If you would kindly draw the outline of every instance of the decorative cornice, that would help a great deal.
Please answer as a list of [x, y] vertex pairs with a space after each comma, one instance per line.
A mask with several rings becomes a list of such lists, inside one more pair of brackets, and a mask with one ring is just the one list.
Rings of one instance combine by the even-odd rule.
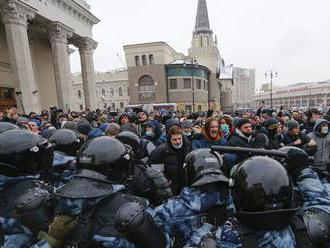
[[94, 51], [97, 47], [98, 43], [95, 41], [87, 37], [79, 38], [81, 37], [73, 37], [71, 40], [72, 44], [77, 47], [79, 48], [79, 52], [82, 53], [88, 53], [93, 54]]
[[0, 11], [2, 18], [3, 23], [6, 24], [15, 24], [22, 25], [26, 27], [27, 27], [27, 23], [29, 19], [30, 20], [34, 19], [35, 15], [35, 9], [32, 8], [22, 3], [17, 0], [0, 0]]
[[73, 30], [61, 23], [57, 22], [53, 22], [48, 25], [49, 38], [51, 43], [63, 43], [67, 44], [69, 37], [70, 39], [73, 35]]

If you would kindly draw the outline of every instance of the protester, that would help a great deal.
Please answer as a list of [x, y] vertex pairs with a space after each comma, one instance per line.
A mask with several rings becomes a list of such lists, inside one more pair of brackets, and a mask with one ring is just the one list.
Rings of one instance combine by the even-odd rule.
[[192, 144], [193, 150], [203, 148], [211, 148], [211, 146], [218, 145], [225, 145], [227, 142], [226, 138], [223, 135], [219, 129], [219, 123], [217, 119], [213, 118], [208, 118], [206, 121], [204, 128], [202, 130], [200, 137], [193, 140]]

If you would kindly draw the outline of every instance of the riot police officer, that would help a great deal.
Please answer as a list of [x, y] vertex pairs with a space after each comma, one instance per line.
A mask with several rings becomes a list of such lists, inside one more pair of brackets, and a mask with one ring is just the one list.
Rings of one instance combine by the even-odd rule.
[[16, 125], [12, 123], [8, 122], [0, 122], [0, 133], [4, 132], [5, 131], [14, 129], [18, 129], [20, 128]]
[[179, 196], [171, 199], [156, 208], [156, 217], [157, 221], [171, 237], [175, 240], [174, 247], [182, 247], [189, 239], [193, 232], [203, 225], [204, 222], [216, 223], [220, 223], [226, 218], [227, 210], [232, 211], [232, 199], [228, 191], [228, 184], [229, 180], [224, 175], [221, 170], [223, 163], [221, 156], [216, 152], [214, 152], [209, 149], [198, 149], [188, 154], [185, 161], [184, 168], [184, 176], [181, 178], [186, 186], [181, 192]]
[[143, 160], [145, 152], [144, 150], [145, 146], [142, 146], [142, 142], [140, 138], [135, 134], [129, 131], [125, 131], [120, 133], [115, 137], [123, 143], [130, 146], [132, 148], [133, 154], [132, 154], [134, 161], [134, 170], [132, 178], [128, 186], [128, 188], [132, 194], [138, 196], [146, 198], [151, 201], [152, 205], [156, 206], [173, 195], [171, 189], [171, 185], [165, 176], [162, 171], [150, 165], [147, 165]]
[[0, 138], [0, 234], [5, 234], [4, 247], [28, 247], [32, 244], [40, 230], [47, 231], [48, 225], [53, 216], [52, 187], [46, 185], [39, 179], [50, 171], [53, 160], [53, 149], [47, 140], [38, 135], [25, 130], [13, 129], [1, 133]]
[[111, 137], [100, 137], [89, 141], [83, 145], [79, 151], [77, 159], [77, 165], [80, 170], [68, 183], [55, 193], [59, 198], [58, 215], [50, 226], [48, 233], [43, 233], [43, 238], [47, 240], [55, 247], [60, 247], [67, 245], [77, 247], [133, 247], [133, 244], [139, 247], [165, 247], [166, 244], [164, 235], [155, 224], [149, 212], [146, 201], [125, 193], [125, 185], [129, 179], [133, 169], [132, 164], [130, 147], [126, 146], [116, 139]]
[[[233, 193], [235, 206], [237, 210], [236, 218], [230, 220], [216, 230], [212, 230], [212, 227], [206, 225], [196, 232], [189, 242], [185, 247], [200, 247], [205, 239], [213, 236], [213, 240], [217, 245], [228, 244], [233, 247], [329, 247], [330, 243], [329, 235], [330, 217], [330, 196], [321, 183], [315, 172], [308, 167], [308, 154], [299, 149], [292, 149], [288, 151], [287, 170], [276, 160], [266, 157], [253, 157], [236, 166], [232, 171]], [[295, 183], [302, 196], [302, 202], [300, 206], [296, 206], [294, 202], [293, 185]]]
[[72, 178], [72, 174], [76, 173], [76, 158], [77, 152], [83, 144], [83, 139], [79, 133], [69, 129], [59, 129], [54, 132], [54, 134], [50, 136], [49, 141], [55, 149], [54, 156], [53, 165], [52, 176], [51, 180], [54, 185], [58, 187]]

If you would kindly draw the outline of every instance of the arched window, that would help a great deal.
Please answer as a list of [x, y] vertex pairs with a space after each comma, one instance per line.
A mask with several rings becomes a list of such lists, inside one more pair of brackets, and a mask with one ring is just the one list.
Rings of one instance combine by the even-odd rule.
[[149, 56], [149, 64], [152, 65], [154, 64], [154, 56], [155, 55], [151, 54]]
[[139, 56], [135, 56], [134, 59], [135, 57], [135, 64], [136, 66], [140, 66], [140, 60]]
[[147, 59], [146, 55], [142, 55], [142, 65], [147, 65]]
[[110, 95], [113, 96], [114, 96], [114, 89], [112, 88], [110, 88]]
[[123, 94], [122, 89], [123, 88], [119, 87], [119, 96], [122, 96]]
[[155, 83], [152, 77], [148, 75], [147, 75], [140, 77], [138, 84], [139, 97], [140, 101], [145, 101], [146, 103], [150, 103], [150, 102], [155, 100]]

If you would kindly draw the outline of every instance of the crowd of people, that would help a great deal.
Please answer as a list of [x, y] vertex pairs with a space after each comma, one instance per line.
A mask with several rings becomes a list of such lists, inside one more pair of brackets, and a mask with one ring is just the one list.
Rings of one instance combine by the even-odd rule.
[[64, 111], [55, 107], [40, 113], [19, 114], [17, 108], [13, 107], [0, 114], [0, 245], [6, 248], [93, 247], [133, 248], [137, 247], [234, 248], [245, 247], [282, 248], [301, 247], [330, 247], [330, 112], [323, 113], [316, 109], [311, 109], [306, 112], [260, 108], [255, 111], [239, 111], [228, 113], [212, 111], [193, 113], [182, 113], [166, 110], [148, 112], [138, 108], [122, 112], [100, 111]]

